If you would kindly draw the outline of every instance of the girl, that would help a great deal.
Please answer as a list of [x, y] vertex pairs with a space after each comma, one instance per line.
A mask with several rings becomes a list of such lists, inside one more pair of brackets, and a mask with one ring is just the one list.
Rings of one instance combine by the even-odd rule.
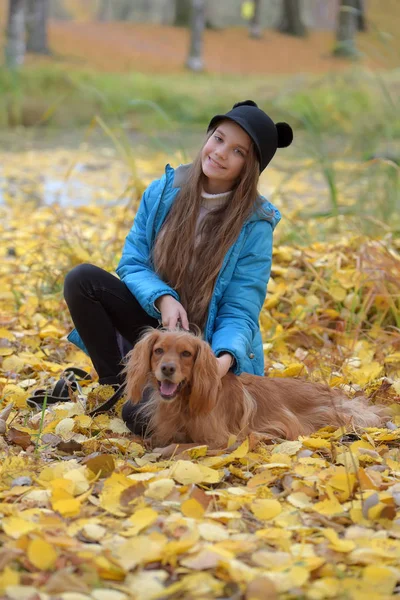
[[[178, 326], [188, 329], [189, 323], [197, 325], [218, 358], [220, 377], [224, 376], [230, 369], [236, 374], [243, 372], [264, 375], [264, 363], [259, 315], [265, 299], [272, 259], [272, 233], [280, 218], [278, 210], [257, 193], [258, 177], [275, 155], [277, 148], [289, 146], [293, 138], [292, 128], [286, 123], [275, 123], [251, 100], [238, 103], [227, 114], [214, 116], [209, 125], [205, 143], [192, 164], [179, 166], [176, 170], [167, 165], [165, 175], [152, 183], [144, 193], [132, 228], [127, 237], [117, 272], [119, 279], [95, 266], [84, 264], [74, 268], [65, 279], [64, 296], [76, 328], [68, 338], [88, 353], [99, 376], [99, 384], [123, 385], [122, 357], [135, 344], [146, 326], [174, 328]], [[138, 408], [127, 401], [121, 414], [132, 432], [143, 434], [143, 425], [134, 418]]]

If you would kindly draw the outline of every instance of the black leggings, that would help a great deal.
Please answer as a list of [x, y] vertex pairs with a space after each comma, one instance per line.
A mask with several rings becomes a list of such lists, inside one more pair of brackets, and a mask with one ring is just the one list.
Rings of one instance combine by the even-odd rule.
[[[99, 378], [99, 384], [124, 384], [122, 373], [124, 352], [133, 347], [138, 340], [144, 328], [149, 326], [158, 327], [158, 321], [148, 315], [123, 282], [118, 278], [98, 267], [90, 264], [82, 264], [72, 269], [66, 276], [64, 286], [64, 296], [74, 324], [87, 349]], [[134, 419], [136, 407], [129, 402], [123, 406], [122, 416], [130, 430], [141, 435], [144, 423], [136, 424]], [[123, 347], [117, 342], [121, 335], [124, 341]]]

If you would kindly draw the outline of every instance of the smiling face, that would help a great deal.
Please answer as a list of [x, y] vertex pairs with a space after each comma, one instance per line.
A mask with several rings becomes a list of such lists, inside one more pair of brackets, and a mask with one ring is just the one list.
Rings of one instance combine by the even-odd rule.
[[191, 380], [193, 367], [196, 359], [198, 342], [196, 338], [190, 334], [171, 332], [162, 332], [158, 337], [153, 347], [151, 355], [151, 370], [157, 381], [159, 392], [163, 400], [169, 401], [174, 399]]
[[206, 192], [214, 194], [230, 191], [239, 177], [246, 162], [252, 142], [248, 134], [238, 125], [232, 121], [228, 120], [224, 120], [219, 124], [206, 143], [202, 150], [201, 156], [202, 164], [202, 169], [206, 179], [204, 187]]

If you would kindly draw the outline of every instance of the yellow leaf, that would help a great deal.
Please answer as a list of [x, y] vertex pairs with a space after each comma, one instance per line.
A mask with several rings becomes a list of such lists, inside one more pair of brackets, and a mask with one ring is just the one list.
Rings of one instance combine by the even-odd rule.
[[248, 481], [247, 486], [249, 489], [256, 487], [260, 485], [267, 485], [271, 482], [275, 480], [275, 476], [269, 469], [265, 469], [265, 470], [257, 474]]
[[203, 517], [205, 512], [205, 508], [194, 498], [190, 498], [182, 503], [181, 508], [182, 513], [187, 517], [192, 518], [198, 519]]
[[363, 571], [362, 577], [363, 581], [380, 594], [384, 594], [391, 595], [394, 591], [398, 577], [398, 572], [390, 567], [382, 565], [367, 565]]
[[[26, 361], [21, 357], [16, 355], [12, 355], [4, 359], [2, 366], [2, 370], [7, 371], [18, 373], [23, 370], [26, 366]], [[9, 387], [10, 390], [17, 388], [20, 389], [13, 384], [9, 384], [5, 387]]]
[[312, 509], [320, 514], [327, 516], [332, 516], [344, 513], [344, 509], [340, 503], [335, 499], [327, 499], [316, 503], [312, 505]]
[[133, 570], [138, 565], [144, 564], [157, 561], [162, 560], [163, 556], [163, 551], [166, 545], [167, 541], [165, 537], [157, 534], [152, 534], [148, 535], [144, 535], [131, 538], [126, 542], [120, 545], [115, 551], [115, 553], [122, 568], [127, 571]]
[[20, 584], [20, 573], [14, 570], [7, 565], [6, 565], [3, 570], [0, 574], [0, 592], [5, 592], [9, 586], [15, 586]]
[[346, 298], [347, 294], [346, 290], [338, 284], [334, 284], [329, 287], [329, 292], [333, 299], [338, 302], [342, 302]]
[[198, 446], [190, 449], [186, 451], [189, 456], [190, 456], [191, 460], [195, 460], [202, 457], [206, 456], [208, 448], [208, 446], [204, 445], [202, 446]]
[[229, 532], [226, 528], [221, 525], [217, 523], [202, 522], [198, 524], [198, 529], [201, 537], [207, 541], [212, 542], [217, 542], [222, 541], [229, 538]]
[[300, 436], [300, 441], [301, 439], [302, 444], [308, 448], [315, 449], [328, 448], [332, 447], [329, 441], [321, 438], [317, 438], [305, 437]]
[[196, 554], [180, 561], [180, 564], [188, 569], [201, 570], [209, 569], [217, 567], [222, 558], [230, 558], [233, 556], [227, 552], [220, 549], [216, 550], [209, 547], [205, 547]]
[[75, 423], [73, 418], [65, 418], [60, 421], [57, 425], [55, 429], [55, 434], [58, 435], [64, 439], [70, 439], [72, 436], [72, 434]]
[[338, 599], [339, 595], [340, 584], [337, 578], [331, 577], [321, 577], [323, 578], [313, 581], [311, 584], [309, 593], [307, 595], [310, 600], [323, 600], [326, 598]]
[[71, 517], [76, 516], [80, 514], [81, 506], [81, 502], [76, 498], [69, 498], [67, 499], [62, 499], [55, 502], [52, 502], [52, 506], [55, 511], [60, 513], [63, 516], [67, 517]]
[[350, 473], [343, 467], [337, 467], [335, 474], [328, 480], [329, 486], [341, 492], [337, 498], [342, 502], [347, 500], [353, 492], [357, 481], [356, 477], [354, 473]]
[[6, 339], [10, 341], [16, 340], [15, 339], [15, 335], [10, 331], [4, 328], [0, 328], [0, 339]]
[[[19, 386], [14, 384], [6, 384], [3, 389], [2, 394], [5, 399], [7, 403], [14, 402], [14, 408], [26, 408], [26, 400], [29, 396], [29, 392], [23, 389]], [[9, 370], [5, 365], [3, 360], [3, 367], [5, 370]], [[9, 358], [14, 358], [13, 356]]]
[[171, 492], [174, 489], [175, 485], [174, 481], [171, 479], [163, 478], [150, 483], [145, 493], [145, 496], [153, 499], [160, 500], [164, 500]]
[[200, 483], [218, 483], [223, 476], [217, 471], [203, 465], [193, 463], [189, 461], [179, 460], [171, 467], [171, 475], [175, 480], [184, 485]]
[[36, 530], [40, 527], [39, 524], [34, 523], [26, 520], [20, 517], [14, 516], [5, 517], [2, 522], [2, 527], [5, 533], [10, 537], [14, 539], [18, 539], [22, 536], [32, 532]]
[[101, 540], [107, 532], [106, 528], [102, 526], [97, 523], [87, 523], [81, 528], [82, 533], [86, 539], [90, 541], [97, 542]]
[[117, 516], [125, 516], [125, 514], [122, 510], [120, 504], [120, 498], [122, 491], [132, 486], [132, 481], [127, 477], [121, 473], [117, 473], [113, 472], [109, 478], [105, 480], [103, 489], [100, 495], [100, 506], [105, 510]]
[[351, 370], [351, 373], [355, 382], [359, 385], [364, 386], [371, 381], [375, 380], [382, 375], [384, 367], [376, 361], [373, 361], [368, 364], [364, 364], [358, 369]]
[[234, 459], [243, 458], [248, 454], [249, 450], [249, 442], [248, 437], [240, 446], [229, 455], [229, 458]]
[[158, 513], [152, 508], [147, 507], [142, 509], [138, 509], [134, 514], [129, 517], [129, 520], [132, 524], [134, 526], [129, 528], [129, 535], [135, 535], [152, 524], [156, 521], [158, 517]]
[[331, 528], [325, 528], [320, 531], [331, 543], [329, 547], [338, 552], [347, 553], [352, 551], [357, 546], [352, 540], [348, 540], [340, 539], [336, 531]]
[[286, 441], [282, 443], [275, 446], [274, 447], [272, 451], [272, 454], [286, 454], [290, 456], [295, 455], [302, 447], [302, 442], [300, 441]]
[[274, 518], [280, 514], [282, 510], [282, 507], [279, 501], [274, 499], [256, 499], [251, 505], [251, 509], [253, 513], [258, 519], [263, 520], [269, 520]]
[[289, 365], [282, 371], [282, 377], [297, 377], [302, 374], [304, 375], [307, 371], [307, 369], [305, 365], [301, 363], [293, 363]]
[[212, 484], [215, 483], [219, 483], [222, 479], [224, 475], [222, 471], [218, 471], [208, 467], [201, 464], [199, 464], [200, 471], [202, 475], [201, 483], [205, 484], [206, 483]]
[[57, 559], [57, 553], [52, 545], [44, 540], [38, 538], [31, 541], [28, 546], [27, 553], [28, 558], [35, 567], [40, 570], [47, 570], [53, 568], [55, 563]]
[[297, 508], [301, 508], [300, 509], [308, 507], [312, 505], [312, 501], [310, 497], [308, 496], [303, 492], [294, 492], [287, 497], [287, 501], [291, 504]]
[[120, 434], [129, 433], [130, 430], [127, 427], [123, 420], [117, 417], [110, 419], [109, 430], [115, 434]]
[[12, 348], [0, 346], [0, 356], [10, 356], [12, 353], [13, 355], [14, 349]]
[[41, 339], [43, 339], [47, 337], [58, 338], [62, 337], [65, 333], [64, 330], [60, 329], [53, 325], [49, 324], [46, 325], [46, 326], [40, 329], [39, 335]]

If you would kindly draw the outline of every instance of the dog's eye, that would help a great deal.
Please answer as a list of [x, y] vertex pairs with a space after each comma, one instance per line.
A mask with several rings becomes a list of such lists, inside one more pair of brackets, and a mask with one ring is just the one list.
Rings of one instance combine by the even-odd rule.
[[160, 355], [164, 353], [164, 350], [163, 349], [159, 347], [158, 349], [157, 347], [154, 351], [154, 354], [156, 354]]
[[189, 351], [186, 350], [182, 352], [181, 355], [183, 357], [191, 357], [192, 355], [190, 351]]

